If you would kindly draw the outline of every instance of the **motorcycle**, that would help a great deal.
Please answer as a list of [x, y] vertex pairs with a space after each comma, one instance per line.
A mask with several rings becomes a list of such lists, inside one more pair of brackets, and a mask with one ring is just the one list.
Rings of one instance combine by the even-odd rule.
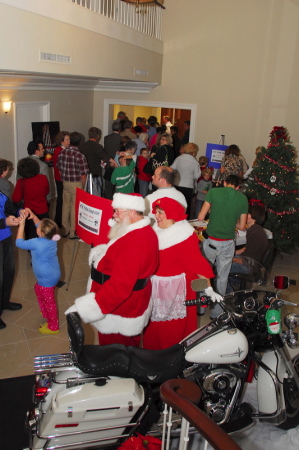
[[[266, 290], [245, 290], [226, 295], [221, 304], [223, 311], [216, 319], [195, 331], [181, 342], [165, 350], [154, 351], [115, 344], [107, 346], [84, 345], [84, 333], [78, 313], [70, 313], [67, 317], [71, 349], [70, 353], [64, 354], [39, 356], [35, 358], [36, 382], [34, 388], [34, 408], [27, 413], [26, 424], [30, 431], [30, 450], [59, 449], [115, 448], [135, 433], [160, 435], [164, 407], [159, 394], [159, 387], [166, 380], [178, 377], [188, 379], [198, 384], [202, 391], [200, 408], [229, 434], [250, 427], [256, 419], [286, 429], [299, 425], [299, 350], [295, 328], [298, 324], [299, 316], [293, 313], [287, 314], [284, 319], [286, 329], [281, 332], [279, 312], [284, 304], [297, 305], [280, 299], [279, 290], [288, 287], [289, 281], [286, 277], [275, 277], [274, 285], [279, 289], [278, 293]], [[242, 400], [247, 383], [252, 381], [255, 376], [257, 380], [258, 412]], [[206, 306], [209, 299], [200, 291], [196, 300], [185, 303]], [[173, 414], [173, 420], [177, 425], [181, 418]]]

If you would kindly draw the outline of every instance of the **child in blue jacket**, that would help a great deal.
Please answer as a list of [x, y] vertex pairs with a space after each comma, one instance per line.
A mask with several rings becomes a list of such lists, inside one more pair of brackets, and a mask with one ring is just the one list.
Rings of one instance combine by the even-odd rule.
[[26, 218], [21, 218], [16, 240], [16, 246], [31, 252], [33, 272], [37, 279], [37, 283], [35, 284], [34, 288], [42, 316], [48, 321], [44, 324], [40, 324], [39, 333], [46, 335], [51, 335], [59, 333], [58, 311], [56, 304], [54, 292], [61, 275], [57, 254], [57, 242], [60, 238], [56, 223], [50, 219], [46, 218], [41, 220], [31, 212], [28, 219], [32, 219], [36, 227], [37, 237], [29, 240], [24, 240], [24, 230]]

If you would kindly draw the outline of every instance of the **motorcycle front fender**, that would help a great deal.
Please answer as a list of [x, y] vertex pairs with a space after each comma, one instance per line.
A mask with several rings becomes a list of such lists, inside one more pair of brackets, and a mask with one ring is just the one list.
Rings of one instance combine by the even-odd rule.
[[[259, 411], [260, 414], [280, 414], [281, 411], [285, 410], [285, 404], [283, 390], [283, 380], [287, 374], [285, 366], [278, 352], [272, 351], [264, 353], [262, 360], [263, 365], [259, 365], [257, 381], [257, 392]], [[263, 366], [267, 366], [268, 370]]]

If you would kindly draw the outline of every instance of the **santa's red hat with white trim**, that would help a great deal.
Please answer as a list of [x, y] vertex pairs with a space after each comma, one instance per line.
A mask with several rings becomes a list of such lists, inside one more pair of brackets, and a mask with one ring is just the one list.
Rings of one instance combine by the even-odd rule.
[[112, 206], [115, 210], [117, 208], [124, 209], [135, 210], [139, 212], [144, 212], [145, 210], [145, 203], [144, 199], [140, 194], [136, 193], [127, 194], [121, 193], [115, 193], [113, 197]]

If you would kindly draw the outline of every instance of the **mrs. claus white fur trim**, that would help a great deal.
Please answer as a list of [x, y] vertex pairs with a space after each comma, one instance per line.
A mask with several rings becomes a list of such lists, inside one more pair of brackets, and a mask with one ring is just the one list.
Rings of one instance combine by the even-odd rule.
[[153, 228], [157, 235], [159, 243], [159, 250], [163, 250], [172, 246], [180, 243], [188, 239], [194, 232], [194, 228], [185, 220], [174, 223], [171, 227], [164, 229], [159, 228], [155, 222]]
[[143, 197], [140, 195], [135, 195], [119, 193], [115, 193], [113, 197], [112, 206], [114, 209], [117, 208], [125, 209], [134, 210], [141, 212], [145, 212], [145, 203]]

